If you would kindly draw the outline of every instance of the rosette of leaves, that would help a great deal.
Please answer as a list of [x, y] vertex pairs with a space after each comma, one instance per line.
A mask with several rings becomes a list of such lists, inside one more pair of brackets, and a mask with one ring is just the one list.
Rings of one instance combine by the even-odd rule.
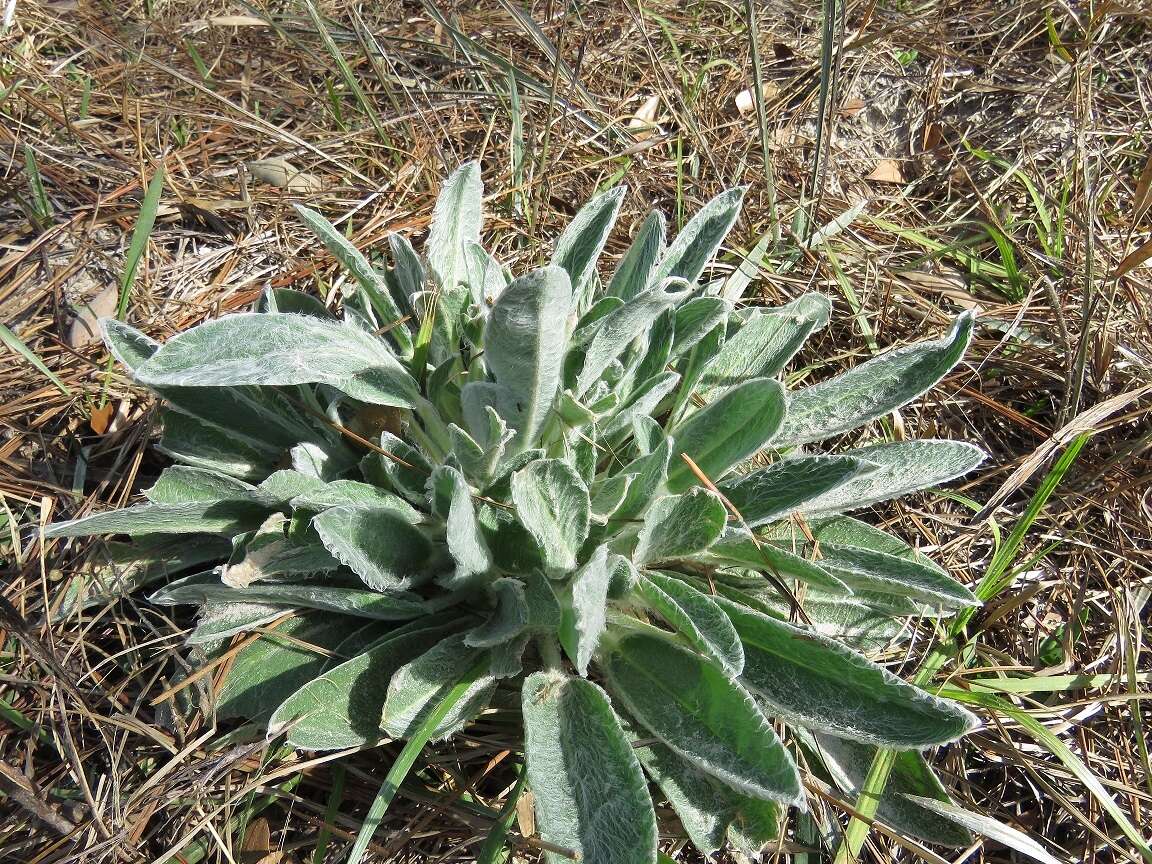
[[830, 301], [809, 293], [780, 308], [736, 308], [745, 278], [701, 284], [702, 274], [736, 219], [744, 190], [729, 190], [707, 203], [670, 243], [659, 211], [648, 216], [610, 277], [602, 282], [597, 264], [623, 198], [622, 188], [595, 196], [557, 240], [550, 264], [513, 279], [482, 246], [479, 167], [468, 163], [446, 180], [421, 258], [401, 235], [391, 235], [387, 264], [367, 258], [319, 214], [301, 207], [298, 214], [345, 269], [340, 317], [306, 294], [268, 290], [260, 312], [221, 316], [160, 344], [120, 322], [103, 322], [114, 357], [162, 400], [160, 449], [175, 461], [145, 493], [147, 503], [49, 526], [47, 537], [117, 534], [108, 569], [121, 590], [165, 577], [152, 603], [199, 605], [199, 622], [189, 639], [209, 659], [231, 649], [230, 671], [216, 695], [218, 715], [250, 718], [298, 748], [323, 751], [409, 737], [446, 738], [466, 725], [506, 690], [521, 704], [526, 772], [541, 839], [592, 864], [655, 861], [658, 832], [652, 797], [669, 803], [690, 840], [705, 855], [729, 843], [752, 854], [780, 835], [787, 807], [805, 802], [797, 760], [849, 795], [858, 789], [877, 746], [901, 751], [878, 814], [901, 830], [937, 843], [965, 843], [967, 831], [940, 815], [948, 796], [921, 754], [974, 728], [972, 714], [905, 682], [864, 655], [896, 638], [909, 617], [946, 616], [978, 602], [968, 589], [901, 540], [843, 513], [954, 479], [982, 461], [978, 448], [949, 440], [885, 440], [827, 454], [820, 444], [878, 419], [925, 393], [961, 359], [974, 321], [962, 314], [944, 337], [891, 351], [819, 383], [788, 388], [784, 372], [808, 336], [829, 321]]

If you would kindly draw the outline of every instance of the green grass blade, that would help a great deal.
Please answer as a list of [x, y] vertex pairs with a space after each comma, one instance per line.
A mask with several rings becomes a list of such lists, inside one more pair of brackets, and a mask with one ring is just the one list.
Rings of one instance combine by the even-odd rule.
[[506, 842], [507, 833], [516, 817], [517, 804], [526, 784], [526, 774], [522, 767], [517, 767], [518, 775], [516, 783], [488, 834], [483, 845], [477, 855], [477, 864], [503, 864], [509, 859]]
[[1025, 711], [1014, 706], [994, 695], [978, 693], [952, 688], [940, 688], [935, 692], [943, 697], [980, 706], [1004, 715], [1016, 722], [1025, 732], [1054, 756], [1086, 787], [1105, 812], [1110, 816], [1143, 859], [1152, 864], [1152, 847], [1149, 842], [1132, 823], [1090, 768], [1062, 741], [1041, 723]]
[[[1073, 440], [1042, 481], [1024, 513], [1005, 542], [999, 545], [991, 563], [975, 592], [983, 600], [989, 600], [1011, 586], [1013, 579], [1009, 569], [1016, 558], [1025, 536], [1092, 433], [1086, 431]], [[877, 753], [856, 801], [857, 815], [851, 819], [835, 858], [835, 864], [847, 864], [856, 860], [869, 831], [868, 820], [874, 817], [896, 757], [892, 751], [881, 749]], [[949, 639], [932, 650], [914, 679], [918, 686], [925, 687], [952, 655], [951, 647], [975, 610], [967, 609], [956, 616], [949, 628]], [[1065, 746], [1041, 726], [1035, 724], [1061, 746]], [[1084, 765], [1079, 764], [1097, 786], [1099, 784]]]
[[10, 330], [4, 325], [0, 323], [0, 340], [9, 348], [26, 359], [37, 369], [47, 376], [52, 383], [66, 395], [71, 396], [71, 392], [61, 379], [52, 372], [34, 352], [30, 349]]
[[26, 175], [33, 201], [33, 209], [37, 220], [40, 224], [36, 227], [42, 230], [51, 224], [52, 212], [51, 203], [47, 195], [33, 149], [25, 144], [24, 150]]
[[359, 864], [401, 784], [411, 770], [420, 752], [458, 701], [465, 696], [471, 686], [486, 667], [488, 661], [486, 657], [460, 679], [408, 740], [386, 776], [367, 814], [345, 864]]
[[162, 163], [149, 183], [142, 202], [139, 217], [132, 236], [121, 281], [116, 316], [118, 320], [123, 320], [127, 311], [132, 286], [149, 237], [153, 228], [165, 179], [165, 172]]
[[[1025, 536], [1088, 440], [1093, 434], [1089, 431], [1080, 434], [1069, 444], [1055, 464], [1046, 475], [1030, 501], [1024, 513], [1002, 545], [998, 548], [988, 569], [978, 585], [975, 592], [981, 600], [988, 601], [1009, 588], [1014, 580], [1009, 570], [1019, 551]], [[956, 627], [961, 626], [972, 616], [971, 610], [962, 617], [964, 621], [956, 621]]]
[[384, 130], [379, 117], [371, 101], [364, 92], [314, 4], [311, 0], [307, 0], [305, 7], [316, 31], [336, 66], [348, 90], [353, 96], [359, 108], [368, 118], [373, 127], [386, 145], [390, 145], [390, 141]]
[[755, 0], [745, 0], [745, 12], [747, 19], [751, 62], [753, 78], [753, 94], [760, 138], [766, 196], [769, 214], [769, 229], [765, 236], [770, 236], [772, 247], [779, 243], [781, 234], [774, 165], [769, 145], [769, 130], [764, 95], [763, 66], [759, 48], [759, 36]]
[[324, 864], [328, 845], [339, 809], [342, 802], [346, 775], [345, 766], [337, 761], [332, 768], [332, 787], [330, 791], [326, 807], [324, 821], [317, 838], [312, 859], [313, 864]]

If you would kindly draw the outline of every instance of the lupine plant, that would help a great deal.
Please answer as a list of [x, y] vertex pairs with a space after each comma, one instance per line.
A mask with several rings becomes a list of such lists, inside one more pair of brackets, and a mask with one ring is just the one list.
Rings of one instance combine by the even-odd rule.
[[[231, 651], [229, 671], [214, 695], [216, 716], [248, 718], [300, 749], [323, 751], [409, 738], [446, 739], [496, 704], [521, 708], [526, 772], [541, 840], [590, 864], [654, 862], [660, 834], [687, 837], [705, 855], [730, 844], [752, 855], [781, 835], [788, 806], [804, 807], [803, 770], [850, 795], [857, 792], [877, 747], [900, 751], [878, 815], [908, 834], [949, 845], [967, 842], [966, 830], [941, 816], [949, 799], [922, 754], [975, 728], [973, 715], [900, 679], [864, 655], [900, 639], [911, 618], [946, 616], [978, 602], [961, 583], [899, 538], [841, 514], [962, 476], [983, 459], [977, 447], [955, 441], [842, 438], [925, 393], [959, 361], [971, 338], [973, 317], [961, 314], [945, 337], [887, 352], [820, 383], [788, 388], [786, 370], [808, 336], [829, 322], [830, 301], [808, 293], [779, 308], [740, 307], [745, 277], [700, 281], [737, 216], [744, 190], [729, 190], [707, 203], [670, 244], [660, 212], [650, 213], [608, 279], [597, 266], [625, 192], [616, 188], [593, 197], [556, 241], [550, 264], [513, 279], [481, 245], [481, 184], [477, 164], [466, 164], [445, 181], [421, 258], [401, 234], [389, 237], [389, 261], [368, 259], [318, 213], [300, 206], [298, 214], [347, 272], [339, 317], [307, 294], [277, 289], [266, 291], [261, 310], [207, 321], [160, 344], [119, 321], [104, 321], [106, 344], [135, 380], [162, 399], [160, 449], [175, 461], [145, 493], [148, 503], [49, 526], [47, 537], [118, 534], [98, 575], [122, 591], [165, 578], [152, 603], [199, 605], [199, 620], [188, 640], [202, 664]], [[652, 798], [669, 803], [681, 823], [657, 826]], [[818, 445], [836, 437], [851, 443], [832, 455]]]

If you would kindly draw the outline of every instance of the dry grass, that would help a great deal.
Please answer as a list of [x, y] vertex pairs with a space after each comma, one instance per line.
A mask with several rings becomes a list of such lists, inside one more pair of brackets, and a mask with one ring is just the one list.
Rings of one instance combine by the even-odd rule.
[[[128, 319], [158, 338], [254, 301], [267, 284], [325, 291], [333, 271], [290, 215], [289, 203], [302, 199], [336, 217], [351, 212], [357, 244], [373, 248], [391, 231], [422, 232], [441, 176], [465, 157], [484, 160], [493, 251], [518, 270], [543, 260], [548, 242], [595, 186], [622, 175], [632, 190], [609, 252], [617, 255], [645, 210], [658, 205], [676, 222], [725, 185], [750, 183], [747, 208], [721, 266], [732, 267], [782, 215], [755, 289], [767, 304], [816, 288], [835, 299], [834, 324], [797, 364], [798, 374], [819, 379], [885, 346], [934, 333], [961, 307], [982, 310], [977, 339], [966, 364], [892, 430], [977, 440], [992, 454], [985, 470], [957, 491], [988, 508], [978, 517], [959, 500], [919, 498], [872, 514], [929, 547], [963, 579], [976, 583], [1059, 453], [1081, 431], [1092, 435], [1014, 557], [1015, 587], [991, 601], [969, 626], [963, 668], [949, 682], [1016, 673], [1036, 692], [1010, 697], [1074, 751], [1136, 826], [1152, 824], [1152, 779], [1144, 714], [1152, 661], [1146, 634], [1152, 566], [1151, 318], [1148, 267], [1115, 276], [1118, 265], [1150, 238], [1152, 16], [1138, 4], [981, 0], [847, 4], [821, 151], [815, 149], [822, 79], [819, 6], [757, 2], [774, 189], [768, 188], [757, 116], [736, 107], [752, 80], [744, 6], [737, 2], [535, 3], [529, 28], [507, 2], [463, 3], [438, 25], [430, 4], [318, 4], [356, 85], [350, 88], [301, 2], [234, 4], [173, 0], [128, 4], [18, 1], [13, 24], [0, 39], [0, 319], [63, 381], [67, 395], [31, 364], [11, 353], [0, 377], [3, 596], [0, 623], [0, 861], [238, 861], [309, 860], [322, 832], [336, 861], [395, 753], [390, 747], [355, 754], [340, 763], [272, 750], [248, 728], [219, 740], [209, 714], [158, 701], [181, 668], [180, 639], [189, 622], [130, 599], [78, 613], [62, 610], [63, 588], [93, 552], [92, 544], [38, 542], [36, 524], [125, 503], [162, 464], [148, 448], [150, 401], [111, 369], [101, 348], [70, 337], [71, 317], [98, 292], [118, 284], [146, 182], [162, 166], [168, 176], [157, 223], [129, 298]], [[1004, 715], [986, 711], [987, 727], [941, 755], [939, 765], [960, 800], [1038, 837], [1080, 862], [1139, 860], [1113, 819], [1052, 753]], [[455, 743], [429, 750], [376, 837], [379, 861], [471, 860], [514, 778], [516, 714], [497, 710]], [[307, 175], [287, 189], [260, 180], [246, 162], [284, 156]], [[873, 831], [864, 855], [875, 862], [916, 857]], [[954, 860], [1013, 861], [1006, 847], [983, 841]], [[660, 98], [654, 131], [629, 124], [651, 95]], [[42, 197], [25, 166], [30, 150], [42, 179]], [[1065, 673], [1097, 677], [1050, 688]], [[532, 839], [515, 839], [519, 853], [534, 855]]]

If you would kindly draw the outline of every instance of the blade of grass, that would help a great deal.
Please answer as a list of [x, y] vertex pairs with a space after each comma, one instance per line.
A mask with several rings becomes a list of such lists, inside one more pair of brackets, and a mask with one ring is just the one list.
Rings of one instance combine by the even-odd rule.
[[386, 776], [367, 814], [345, 864], [359, 864], [401, 784], [411, 770], [420, 752], [431, 738], [432, 734], [485, 668], [488, 660], [482, 660], [466, 673], [453, 687], [408, 740]]
[[332, 785], [326, 806], [324, 821], [317, 838], [312, 858], [313, 864], [324, 864], [328, 845], [332, 833], [331, 829], [334, 824], [342, 802], [346, 774], [346, 770], [343, 764], [338, 762], [332, 765]]
[[767, 114], [764, 96], [763, 66], [759, 48], [758, 24], [754, 0], [745, 0], [745, 13], [747, 19], [753, 82], [753, 94], [761, 146], [766, 197], [768, 206], [769, 224], [768, 234], [771, 235], [771, 245], [775, 246], [780, 241], [781, 231], [777, 197], [774, 163], [770, 149]]
[[594, 106], [598, 104], [597, 100], [580, 81], [576, 71], [564, 60], [557, 46], [538, 25], [527, 12], [507, 0], [500, 0], [500, 4], [512, 17], [520, 27], [546, 56], [550, 62], [557, 67], [570, 88], [577, 92], [586, 106]]
[[[1073, 439], [1043, 479], [1030, 501], [1024, 513], [1007, 538], [994, 555], [992, 561], [977, 587], [975, 592], [981, 600], [987, 602], [1009, 588], [1014, 580], [1014, 575], [1009, 570], [1018, 553], [1027, 533], [1093, 433], [1087, 430]], [[964, 610], [953, 623], [953, 630], [957, 632], [971, 619], [974, 610]]]
[[980, 706], [1008, 717], [1017, 723], [1032, 738], [1051, 753], [1085, 786], [1100, 805], [1114, 821], [1142, 858], [1152, 864], [1152, 848], [1087, 765], [1051, 731], [1025, 711], [992, 694], [977, 693], [951, 688], [938, 688], [935, 692], [942, 697]]
[[32, 148], [24, 145], [25, 171], [33, 201], [33, 209], [39, 225], [35, 226], [38, 230], [43, 230], [51, 224], [52, 214], [52, 206], [44, 187], [42, 177]]
[[518, 766], [516, 783], [508, 797], [496, 821], [491, 827], [483, 845], [477, 855], [477, 864], [504, 864], [508, 859], [506, 839], [512, 823], [516, 818], [517, 804], [525, 786], [526, 775], [522, 768]]
[[[1042, 676], [966, 679], [967, 684], [971, 690], [979, 692], [1006, 693], [1011, 694], [1060, 693], [1078, 690], [1092, 690], [1106, 688], [1120, 680], [1118, 675], [1106, 674], [1082, 675], [1073, 674]], [[1152, 684], [1152, 672], [1135, 672], [1123, 676], [1132, 688], [1139, 684]]]
[[0, 339], [7, 347], [23, 357], [50, 380], [53, 384], [67, 396], [73, 395], [70, 390], [59, 377], [54, 374], [33, 351], [26, 346], [7, 326], [0, 324]]
[[369, 121], [385, 146], [391, 148], [391, 142], [371, 101], [364, 92], [342, 53], [332, 36], [324, 20], [311, 0], [306, 0], [304, 5], [316, 31], [337, 68], [347, 88], [354, 98], [358, 107], [368, 117]]
[[127, 311], [132, 286], [149, 237], [154, 225], [165, 180], [165, 172], [162, 163], [147, 186], [136, 225], [131, 238], [123, 274], [121, 279], [116, 316], [118, 320], [123, 320]]

